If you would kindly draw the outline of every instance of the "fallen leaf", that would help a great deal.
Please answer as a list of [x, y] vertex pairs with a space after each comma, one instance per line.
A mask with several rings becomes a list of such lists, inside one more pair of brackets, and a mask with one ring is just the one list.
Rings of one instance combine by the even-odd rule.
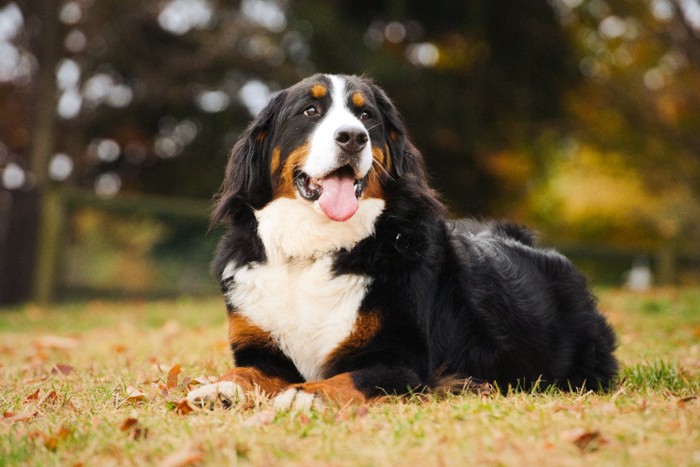
[[683, 408], [689, 403], [694, 401], [698, 399], [698, 396], [693, 395], [691, 396], [680, 399], [677, 401], [677, 405], [682, 408]]
[[180, 364], [176, 364], [168, 371], [167, 378], [167, 384], [168, 388], [173, 388], [177, 387], [178, 383], [178, 378], [181, 372], [182, 372]]
[[176, 452], [163, 459], [159, 465], [161, 467], [181, 467], [195, 464], [199, 462], [204, 458], [204, 454], [201, 448], [192, 442], [189, 442]]
[[120, 354], [126, 352], [128, 348], [127, 346], [120, 344], [116, 344], [112, 346], [112, 349], [115, 353]]
[[132, 440], [145, 439], [148, 435], [148, 429], [143, 427], [136, 417], [130, 417], [125, 419], [120, 428], [121, 431], [127, 433], [128, 437]]
[[40, 389], [37, 389], [36, 391], [28, 396], [24, 399], [24, 403], [28, 403], [37, 401], [39, 397], [40, 391]]
[[129, 386], [126, 390], [126, 401], [131, 402], [142, 402], [146, 400], [146, 396], [143, 391], [135, 387]]
[[125, 419], [120, 428], [121, 431], [126, 431], [130, 429], [135, 425], [138, 424], [138, 419], [133, 417], [128, 417], [130, 418]]
[[74, 338], [51, 335], [47, 335], [39, 337], [33, 341], [35, 347], [48, 349], [59, 350], [70, 350], [74, 349], [79, 345], [79, 341]]
[[184, 398], [175, 406], [175, 411], [180, 415], [187, 415], [195, 411], [195, 409], [191, 407], [188, 400]]
[[69, 437], [72, 432], [63, 426], [54, 434], [52, 435], [44, 435], [44, 445], [48, 450], [55, 451], [60, 443]]
[[27, 411], [20, 414], [15, 414], [8, 411], [3, 414], [3, 421], [10, 422], [26, 422], [32, 419], [37, 415], [37, 411]]
[[563, 433], [562, 437], [566, 440], [574, 444], [581, 452], [592, 451], [596, 450], [608, 442], [601, 434], [599, 430], [594, 430], [590, 431], [582, 428], [578, 428]]
[[55, 406], [59, 401], [60, 398], [54, 389], [41, 401], [40, 405], [43, 407], [51, 406]]
[[75, 369], [75, 368], [69, 365], [65, 364], [57, 364], [51, 369], [51, 374], [60, 374], [65, 376], [69, 375], [76, 370]]

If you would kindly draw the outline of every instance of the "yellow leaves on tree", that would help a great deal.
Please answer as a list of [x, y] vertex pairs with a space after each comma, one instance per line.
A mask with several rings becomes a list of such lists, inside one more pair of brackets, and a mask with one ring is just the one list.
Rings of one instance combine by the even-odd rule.
[[556, 232], [559, 239], [595, 242], [600, 241], [609, 244], [634, 248], [653, 248], [660, 242], [674, 239], [680, 235], [683, 229], [700, 218], [700, 208], [684, 185], [670, 185], [653, 192], [643, 181], [639, 173], [617, 154], [599, 152], [583, 145], [576, 153], [558, 160], [553, 166], [547, 183], [535, 190], [530, 198], [530, 205], [538, 224], [543, 225]]

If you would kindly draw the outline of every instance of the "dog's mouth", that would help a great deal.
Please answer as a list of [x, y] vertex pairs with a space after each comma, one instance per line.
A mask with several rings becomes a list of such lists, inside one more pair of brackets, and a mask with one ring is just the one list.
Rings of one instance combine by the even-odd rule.
[[295, 184], [300, 195], [305, 199], [314, 202], [323, 212], [329, 218], [336, 221], [345, 221], [352, 217], [359, 207], [359, 201], [365, 186], [366, 177], [355, 179], [355, 171], [348, 164], [320, 177], [312, 177], [301, 171], [297, 171], [295, 175]]

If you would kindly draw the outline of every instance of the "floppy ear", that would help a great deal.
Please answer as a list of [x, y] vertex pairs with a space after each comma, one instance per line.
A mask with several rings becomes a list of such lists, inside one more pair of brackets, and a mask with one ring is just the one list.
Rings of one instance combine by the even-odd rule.
[[381, 114], [384, 125], [385, 136], [389, 147], [391, 159], [391, 174], [393, 178], [397, 179], [407, 175], [412, 175], [423, 184], [427, 184], [423, 159], [420, 153], [410, 141], [402, 119], [394, 105], [382, 89], [372, 83], [373, 93]]
[[285, 97], [285, 91], [279, 93], [270, 100], [257, 117], [247, 128], [233, 147], [230, 153], [223, 184], [219, 193], [215, 198], [215, 205], [211, 220], [211, 226], [227, 221], [232, 222], [241, 209], [248, 206], [254, 209], [260, 208], [271, 199], [271, 183], [269, 171], [271, 135], [275, 117], [279, 112]]

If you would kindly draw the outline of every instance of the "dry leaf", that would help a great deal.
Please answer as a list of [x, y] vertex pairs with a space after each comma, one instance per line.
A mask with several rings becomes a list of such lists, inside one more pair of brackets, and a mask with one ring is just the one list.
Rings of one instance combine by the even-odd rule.
[[59, 443], [67, 438], [72, 432], [63, 426], [54, 434], [49, 436], [44, 435], [44, 445], [48, 450], [55, 451], [57, 448]]
[[28, 403], [37, 401], [39, 397], [40, 391], [40, 389], [37, 389], [36, 391], [28, 396], [24, 399], [24, 403]]
[[160, 467], [181, 467], [195, 464], [199, 462], [204, 458], [204, 454], [201, 448], [192, 442], [186, 444], [179, 450], [167, 457], [160, 463]]
[[146, 396], [144, 392], [137, 388], [130, 386], [126, 388], [126, 401], [131, 402], [142, 402], [146, 400]]
[[180, 365], [176, 364], [168, 371], [167, 378], [167, 384], [168, 388], [173, 388], [177, 387], [178, 383], [178, 378], [182, 370]]
[[75, 368], [69, 365], [65, 364], [57, 364], [51, 369], [51, 374], [60, 374], [65, 376], [69, 375], [76, 370], [75, 369]]
[[56, 405], [59, 401], [60, 398], [54, 389], [41, 401], [40, 405], [44, 407], [48, 406], [52, 406]]
[[608, 442], [601, 434], [599, 430], [595, 430], [591, 431], [581, 428], [570, 430], [561, 435], [566, 440], [573, 443], [582, 452], [596, 450]]
[[143, 427], [140, 423], [136, 417], [130, 417], [125, 419], [121, 426], [120, 425], [120, 430], [127, 433], [128, 437], [132, 440], [145, 439], [148, 435], [148, 429]]
[[175, 411], [180, 415], [187, 415], [195, 411], [195, 409], [191, 407], [187, 399], [183, 398], [176, 406]]
[[693, 395], [691, 396], [680, 399], [677, 401], [677, 405], [682, 408], [683, 408], [689, 403], [694, 401], [698, 399], [698, 396]]
[[24, 422], [28, 421], [32, 419], [37, 415], [37, 411], [27, 411], [20, 414], [15, 414], [11, 412], [5, 412], [3, 415], [3, 421], [10, 422]]

